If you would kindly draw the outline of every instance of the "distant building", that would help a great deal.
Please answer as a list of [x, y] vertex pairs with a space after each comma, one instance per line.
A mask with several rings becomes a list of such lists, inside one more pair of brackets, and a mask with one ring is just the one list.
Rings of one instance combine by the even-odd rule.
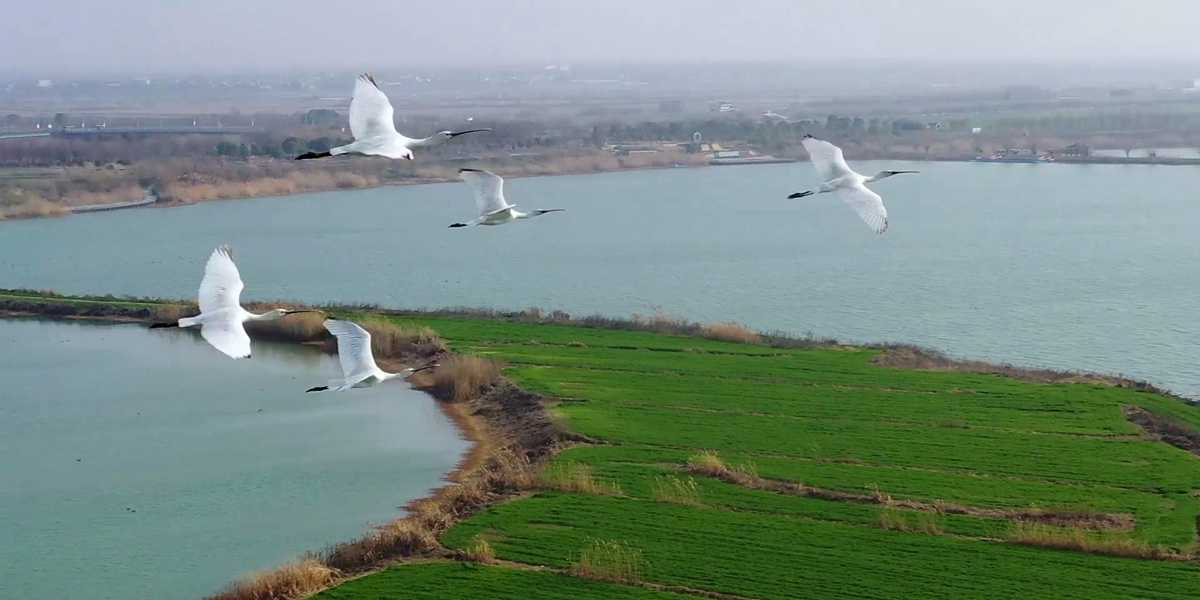
[[925, 125], [927, 129], [942, 129], [942, 124], [939, 122], [929, 122]]
[[53, 81], [49, 79], [40, 79], [37, 83], [37, 87], [42, 88], [49, 88], [54, 86]]
[[721, 102], [713, 106], [712, 111], [713, 112], [723, 113], [736, 112], [739, 110], [737, 107], [730, 103], [726, 102]]
[[1090, 150], [1089, 146], [1081, 143], [1077, 143], [1067, 146], [1062, 153], [1065, 156], [1077, 156], [1086, 157], [1090, 155]]
[[972, 127], [971, 132], [973, 134], [981, 134], [983, 128], [979, 127]]

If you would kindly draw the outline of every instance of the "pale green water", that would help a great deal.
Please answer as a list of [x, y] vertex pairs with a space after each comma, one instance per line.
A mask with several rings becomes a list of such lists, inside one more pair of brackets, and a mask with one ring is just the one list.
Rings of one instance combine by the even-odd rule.
[[1122, 373], [1152, 380], [1184, 393], [1200, 397], [1200, 168], [1167, 166], [1035, 165], [888, 162], [851, 164], [866, 173], [888, 168], [922, 170], [878, 184], [891, 214], [891, 229], [877, 237], [832, 195], [790, 202], [785, 195], [817, 184], [814, 170], [806, 164], [677, 169], [507, 181], [507, 198], [524, 209], [564, 207], [569, 211], [497, 228], [447, 229], [446, 224], [472, 217], [473, 199], [465, 183], [364, 190], [0, 223], [0, 285], [80, 292], [194, 297], [206, 257], [217, 244], [232, 243], [237, 249], [248, 298], [377, 303], [394, 307], [482, 306], [521, 309], [529, 306], [620, 315], [658, 311], [704, 320], [738, 320], [760, 328], [815, 333], [856, 341], [904, 341], [928, 345], [959, 355], [1026, 364]]
[[397, 507], [441, 484], [441, 477], [456, 464], [467, 445], [431, 399], [401, 383], [333, 395], [303, 393], [339, 371], [336, 358], [305, 347], [255, 343], [253, 360], [234, 361], [215, 352], [190, 331], [147, 329], [143, 326], [0, 319], [0, 500], [0, 597], [38, 599], [190, 599], [214, 592], [237, 576], [277, 564], [328, 543], [350, 539], [401, 514]]

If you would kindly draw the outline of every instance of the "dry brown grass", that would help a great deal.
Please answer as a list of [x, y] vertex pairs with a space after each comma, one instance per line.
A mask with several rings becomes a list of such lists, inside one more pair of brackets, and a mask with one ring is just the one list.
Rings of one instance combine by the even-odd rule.
[[723, 322], [719, 323], [707, 323], [701, 326], [700, 336], [705, 338], [714, 340], [745, 344], [761, 344], [761, 338], [759, 334], [744, 325], [732, 322]]
[[495, 553], [487, 539], [478, 533], [474, 538], [472, 546], [461, 554], [465, 559], [482, 564], [490, 564], [495, 562]]
[[[244, 325], [251, 337], [281, 341], [302, 342], [312, 342], [324, 339], [327, 333], [323, 325], [326, 316], [321, 313], [301, 313], [288, 315], [276, 321], [249, 322]], [[275, 306], [265, 307], [254, 306], [252, 310], [270, 311]]]
[[182, 318], [194, 315], [198, 313], [198, 309], [193, 306], [174, 304], [165, 304], [156, 306], [151, 309], [152, 317], [156, 322], [175, 322]]
[[1120, 557], [1159, 560], [1184, 558], [1161, 546], [1156, 547], [1124, 535], [1113, 535], [1099, 536], [1078, 528], [1066, 528], [1026, 522], [1015, 522], [1007, 539], [1010, 543], [1064, 550], [1094, 553]]
[[593, 539], [587, 539], [578, 560], [572, 562], [569, 571], [571, 575], [589, 579], [621, 583], [636, 583], [641, 581], [645, 566], [642, 551], [623, 542]]
[[328, 587], [338, 578], [338, 573], [315, 558], [307, 557], [273, 570], [245, 577], [231, 585], [223, 592], [212, 597], [212, 600], [267, 600], [300, 598], [308, 596]]
[[353, 542], [332, 546], [322, 553], [321, 559], [325, 565], [346, 572], [356, 571], [390, 558], [418, 556], [440, 548], [436, 535], [437, 531], [418, 514], [413, 517], [398, 520], [385, 525]]
[[591, 466], [573, 461], [561, 461], [552, 463], [546, 467], [538, 477], [538, 485], [543, 488], [556, 490], [564, 492], [611, 496], [622, 496], [623, 492], [617, 482], [609, 482], [599, 481], [594, 477]]
[[399, 357], [411, 355], [427, 356], [443, 352], [446, 348], [444, 341], [430, 327], [408, 323], [397, 323], [383, 317], [375, 317], [362, 320], [359, 324], [372, 334], [372, 349], [376, 357]]
[[694, 479], [690, 477], [683, 479], [673, 476], [656, 476], [651, 482], [651, 495], [654, 500], [684, 505], [700, 505], [698, 487]]
[[427, 390], [445, 401], [460, 402], [474, 400], [500, 381], [502, 366], [497, 362], [469, 355], [454, 355], [441, 361], [441, 366], [430, 371], [419, 373], [412, 378], [414, 386]]
[[693, 473], [715, 478], [740, 485], [751, 487], [758, 487], [762, 485], [758, 476], [756, 466], [751, 461], [735, 465], [730, 465], [724, 462], [715, 451], [706, 450], [690, 456], [685, 469]]
[[6, 219], [63, 216], [70, 213], [63, 205], [44, 199], [37, 192], [20, 190], [11, 193], [11, 197], [6, 199], [0, 198], [4, 202], [0, 202], [0, 220]]
[[911, 531], [905, 519], [905, 515], [898, 511], [891, 509], [882, 509], [878, 511], [877, 521], [877, 525], [884, 529], [900, 531]]
[[705, 450], [690, 456], [687, 465], [687, 469], [695, 473], [711, 477], [718, 478], [723, 476], [728, 473], [728, 467], [720, 458], [716, 452], [711, 450]]

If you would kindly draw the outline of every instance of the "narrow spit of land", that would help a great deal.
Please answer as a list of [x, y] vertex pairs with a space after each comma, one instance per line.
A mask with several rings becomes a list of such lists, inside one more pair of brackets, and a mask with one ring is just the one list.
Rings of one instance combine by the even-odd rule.
[[[1200, 409], [1153, 391], [1091, 383], [1040, 384], [968, 372], [894, 369], [878, 363], [887, 350], [839, 346], [788, 348], [681, 336], [507, 319], [391, 313], [392, 323], [435, 329], [454, 353], [502, 361], [506, 380], [537, 397], [537, 402], [477, 404], [474, 414], [503, 420], [505, 410], [546, 412], [561, 424], [559, 443], [532, 467], [536, 477], [522, 490], [449, 520], [424, 551], [402, 552], [400, 560], [315, 595], [324, 600], [491, 598], [935, 598], [1194, 598], [1200, 595], [1197, 529], [1200, 507], [1200, 449]], [[30, 296], [0, 295], [0, 308], [30, 305]]]

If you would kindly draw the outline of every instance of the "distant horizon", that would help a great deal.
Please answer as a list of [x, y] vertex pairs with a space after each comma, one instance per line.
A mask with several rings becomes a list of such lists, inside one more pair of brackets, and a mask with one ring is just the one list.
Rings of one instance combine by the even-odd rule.
[[18, 57], [20, 74], [224, 73], [258, 71], [481, 67], [542, 64], [642, 64], [780, 62], [838, 66], [873, 61], [1086, 64], [1131, 61], [1200, 61], [1200, 47], [1193, 43], [1195, 23], [1200, 22], [1200, 3], [1193, 0], [1157, 0], [1149, 7], [1134, 3], [1098, 3], [1093, 0], [1007, 0], [1001, 3], [971, 3], [960, 0], [841, 0], [835, 3], [806, 0], [759, 0], [748, 6], [713, 0], [611, 0], [564, 3], [556, 0], [513, 0], [499, 5], [479, 0], [445, 0], [435, 3], [406, 0], [356, 0], [336, 6], [317, 0], [215, 0], [194, 4], [163, 3], [151, 0], [118, 0], [108, 3], [60, 0], [49, 6], [20, 2], [5, 10], [6, 31], [0, 38], [0, 56]]
[[84, 81], [112, 79], [177, 78], [224, 76], [313, 76], [340, 75], [368, 72], [398, 76], [413, 73], [485, 74], [489, 72], [518, 72], [535, 71], [550, 66], [566, 66], [572, 69], [649, 71], [675, 68], [692, 69], [711, 67], [749, 67], [757, 69], [778, 68], [792, 70], [835, 71], [841, 69], [851, 72], [888, 68], [920, 69], [932, 72], [977, 67], [994, 68], [999, 67], [1053, 70], [1062, 69], [1082, 69], [1094, 73], [1113, 72], [1129, 69], [1146, 69], [1156, 72], [1178, 70], [1182, 75], [1192, 71], [1195, 78], [1200, 79], [1200, 58], [1171, 60], [1131, 58], [1098, 62], [1079, 58], [1050, 58], [1015, 60], [992, 58], [972, 58], [956, 60], [889, 59], [853, 60], [834, 69], [827, 61], [811, 60], [767, 60], [751, 58], [659, 61], [613, 61], [591, 60], [569, 61], [518, 61], [482, 66], [465, 62], [417, 65], [399, 63], [379, 66], [333, 65], [321, 67], [291, 66], [240, 68], [204, 67], [108, 70], [70, 67], [46, 68], [17, 68], [13, 65], [0, 66], [0, 80], [69, 78]]

